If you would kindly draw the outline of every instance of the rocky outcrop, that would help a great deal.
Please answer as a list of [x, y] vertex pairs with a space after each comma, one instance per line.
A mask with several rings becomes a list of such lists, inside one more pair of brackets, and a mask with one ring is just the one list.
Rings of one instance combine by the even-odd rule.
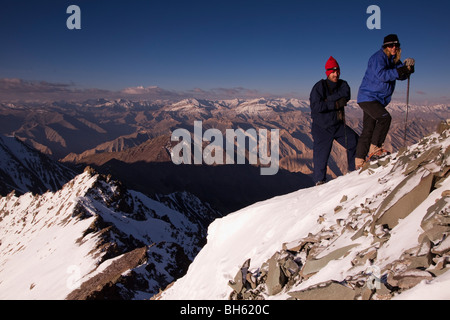
[[[397, 296], [423, 282], [430, 282], [447, 271], [450, 260], [450, 192], [448, 185], [450, 166], [450, 146], [442, 141], [450, 139], [450, 130], [442, 130], [439, 135], [432, 135], [424, 139], [413, 148], [401, 150], [399, 153], [366, 165], [361, 171], [368, 173], [391, 168], [385, 176], [377, 182], [383, 185], [395, 176], [399, 183], [356, 207], [345, 194], [332, 214], [336, 215], [343, 210], [349, 210], [349, 215], [324, 228], [319, 232], [283, 245], [277, 252], [261, 266], [251, 267], [250, 259], [245, 262], [234, 279], [228, 283], [233, 290], [228, 298], [238, 300], [242, 299], [257, 300], [277, 295], [286, 299], [313, 300], [347, 300], [390, 299]], [[413, 214], [420, 219], [418, 237], [410, 243], [398, 258], [386, 257], [389, 247], [395, 246], [396, 236], [403, 220]], [[327, 278], [327, 273], [333, 265], [345, 266], [342, 272], [344, 279]], [[317, 223], [321, 224], [324, 220], [320, 215]], [[429, 201], [431, 193], [435, 201]]]
[[[175, 197], [166, 200], [175, 210], [140, 193], [127, 189], [123, 183], [109, 176], [101, 175], [88, 167], [83, 174], [78, 175], [60, 190], [39, 195], [28, 193], [19, 197], [11, 193], [6, 197], [0, 197], [0, 279], [0, 299], [68, 299], [72, 300], [101, 299], [124, 299], [128, 300], [149, 298], [185, 273], [190, 263], [205, 242], [207, 224], [220, 215], [186, 192], [181, 198]], [[183, 199], [190, 199], [185, 204], [177, 203]]]
[[[136, 249], [124, 254], [119, 258], [114, 260], [110, 266], [109, 266], [102, 272], [80, 285], [80, 288], [73, 291], [65, 298], [68, 300], [86, 300], [123, 299], [125, 298], [122, 287], [125, 286], [130, 292], [133, 287], [136, 287], [136, 276], [128, 275], [125, 273], [147, 262], [146, 247]], [[130, 293], [129, 298], [134, 297]], [[149, 288], [139, 288], [144, 290]]]

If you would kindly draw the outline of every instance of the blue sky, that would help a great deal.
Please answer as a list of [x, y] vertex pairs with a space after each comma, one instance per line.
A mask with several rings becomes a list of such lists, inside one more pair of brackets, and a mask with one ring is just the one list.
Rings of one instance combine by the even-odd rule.
[[[307, 98], [314, 83], [325, 77], [324, 64], [331, 54], [341, 64], [341, 77], [350, 83], [355, 98], [369, 58], [381, 46], [384, 36], [391, 33], [398, 34], [403, 49], [402, 58], [411, 57], [416, 59], [416, 72], [411, 79], [411, 102], [450, 102], [449, 84], [450, 22], [450, 3], [446, 1], [301, 1], [230, 0], [226, 1], [162, 1], [140, 0], [115, 1], [99, 0], [43, 0], [37, 1], [3, 0], [0, 9], [0, 79], [20, 79], [68, 86], [79, 89], [121, 90], [125, 88], [157, 86], [167, 90], [182, 91], [243, 88], [261, 93]], [[81, 30], [70, 30], [66, 28], [67, 8], [72, 3], [81, 8]], [[369, 30], [366, 26], [368, 5], [377, 4], [381, 10], [381, 30]], [[406, 82], [398, 83], [395, 98], [404, 99], [406, 92]]]

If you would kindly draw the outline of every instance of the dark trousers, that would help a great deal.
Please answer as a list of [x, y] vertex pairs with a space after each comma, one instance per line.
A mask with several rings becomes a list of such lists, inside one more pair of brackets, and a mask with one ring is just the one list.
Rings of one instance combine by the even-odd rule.
[[348, 170], [351, 171], [355, 170], [355, 158], [356, 148], [358, 141], [358, 135], [353, 129], [343, 124], [326, 128], [323, 128], [313, 123], [312, 128], [312, 135], [314, 143], [313, 146], [313, 160], [314, 168], [313, 179], [315, 183], [326, 180], [327, 163], [329, 158], [334, 140], [335, 140], [347, 150]]
[[364, 112], [363, 117], [363, 128], [358, 143], [356, 153], [357, 158], [365, 159], [370, 148], [371, 144], [381, 147], [385, 140], [389, 130], [392, 118], [384, 106], [379, 101], [373, 101], [371, 102], [364, 102], [358, 103], [361, 108]]

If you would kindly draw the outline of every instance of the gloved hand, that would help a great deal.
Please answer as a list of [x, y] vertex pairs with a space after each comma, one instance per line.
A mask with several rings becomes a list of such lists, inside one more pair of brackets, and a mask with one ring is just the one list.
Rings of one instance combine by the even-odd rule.
[[406, 58], [404, 61], [404, 65], [408, 67], [410, 74], [414, 73], [415, 71], [415, 67], [414, 69], [415, 64], [415, 60], [412, 58]]
[[[410, 75], [410, 74], [414, 72], [414, 66], [410, 67], [405, 65], [404, 66], [397, 68], [397, 70], [399, 77], [398, 79], [401, 80], [406, 80]], [[412, 69], [412, 70], [410, 69], [411, 67]]]
[[340, 109], [344, 108], [347, 104], [348, 100], [345, 98], [343, 97], [339, 99], [336, 102], [336, 109]]
[[337, 116], [338, 121], [344, 122], [345, 124], [345, 112], [344, 108], [347, 104], [348, 100], [346, 99], [348, 98], [342, 97], [335, 102], [335, 105]]
[[409, 66], [414, 66], [415, 64], [415, 60], [412, 58], [406, 58], [404, 61], [404, 65]]

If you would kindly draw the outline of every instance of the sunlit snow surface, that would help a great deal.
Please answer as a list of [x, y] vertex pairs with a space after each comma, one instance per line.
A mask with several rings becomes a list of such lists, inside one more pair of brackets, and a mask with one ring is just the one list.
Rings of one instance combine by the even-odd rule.
[[[326, 229], [335, 224], [338, 219], [346, 219], [354, 208], [364, 204], [375, 211], [385, 197], [386, 192], [394, 189], [406, 176], [402, 174], [404, 167], [396, 167], [396, 154], [392, 154], [390, 164], [373, 170], [357, 171], [338, 178], [323, 185], [302, 190], [255, 204], [213, 222], [209, 228], [207, 243], [192, 263], [187, 274], [162, 294], [162, 299], [228, 299], [232, 290], [228, 285], [228, 281], [233, 279], [245, 261], [251, 259], [250, 269], [257, 269], [277, 251], [281, 251], [283, 243], [291, 242]], [[404, 251], [418, 244], [418, 236], [422, 231], [420, 224], [428, 208], [440, 198], [443, 191], [450, 189], [450, 177], [438, 189], [434, 190], [423, 203], [391, 230], [391, 237], [378, 251], [377, 266], [381, 268], [391, 262], [399, 258]], [[351, 269], [351, 262], [360, 251], [371, 246], [373, 239], [371, 234], [351, 240], [355, 232], [346, 231], [320, 255], [351, 244], [358, 244], [344, 257], [330, 262], [317, 273], [290, 290], [299, 290], [330, 279], [340, 281], [359, 270]], [[450, 277], [448, 272], [428, 283], [422, 283], [395, 298], [427, 299], [431, 297], [439, 299], [450, 299]], [[431, 145], [413, 145], [409, 150], [421, 150], [439, 145], [445, 150], [450, 145], [450, 138]], [[286, 299], [290, 296], [283, 291], [277, 295], [265, 297], [269, 299]], [[408, 193], [411, 186], [407, 185], [401, 190], [402, 194]], [[355, 230], [363, 226], [366, 221], [358, 221]], [[428, 173], [423, 169], [417, 177], [417, 180]], [[337, 205], [344, 207], [337, 213], [333, 212]], [[340, 204], [344, 194], [348, 200]], [[323, 222], [318, 224], [319, 216]]]

